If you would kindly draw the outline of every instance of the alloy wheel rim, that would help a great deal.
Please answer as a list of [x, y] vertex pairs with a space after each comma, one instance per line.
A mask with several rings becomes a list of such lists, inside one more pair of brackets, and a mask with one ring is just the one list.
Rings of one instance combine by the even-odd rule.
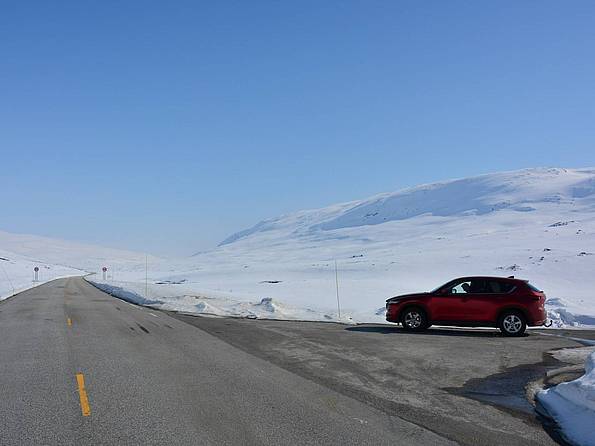
[[413, 328], [419, 328], [421, 325], [421, 315], [417, 312], [408, 312], [405, 317], [405, 323], [408, 327]]
[[521, 330], [522, 326], [522, 322], [519, 316], [515, 315], [508, 315], [504, 318], [503, 323], [503, 325], [506, 331], [510, 333], [517, 333]]

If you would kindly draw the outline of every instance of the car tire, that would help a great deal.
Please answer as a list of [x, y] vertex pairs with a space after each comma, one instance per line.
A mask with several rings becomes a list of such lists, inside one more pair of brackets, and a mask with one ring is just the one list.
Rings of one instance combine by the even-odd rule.
[[402, 311], [400, 318], [401, 324], [404, 329], [408, 331], [421, 331], [426, 329], [429, 325], [427, 316], [426, 312], [422, 309], [418, 307], [409, 307]]
[[526, 319], [524, 315], [520, 312], [515, 310], [509, 310], [502, 313], [498, 321], [498, 327], [504, 336], [513, 337], [521, 336], [525, 333], [526, 327]]

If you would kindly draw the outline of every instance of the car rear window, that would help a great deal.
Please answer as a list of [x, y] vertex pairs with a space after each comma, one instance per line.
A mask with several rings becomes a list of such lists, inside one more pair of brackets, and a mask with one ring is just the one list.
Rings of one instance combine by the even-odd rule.
[[530, 283], [527, 282], [527, 284], [531, 290], [537, 292], [541, 292], [542, 290], [536, 287]]

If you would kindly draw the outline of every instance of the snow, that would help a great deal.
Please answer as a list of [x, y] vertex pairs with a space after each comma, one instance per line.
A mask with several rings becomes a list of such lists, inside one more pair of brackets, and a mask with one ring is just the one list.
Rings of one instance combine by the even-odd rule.
[[[185, 287], [203, 295], [224, 293], [240, 301], [257, 302], [266, 297], [296, 308], [308, 308], [322, 314], [337, 313], [334, 261], [338, 263], [339, 290], [342, 312], [359, 322], [380, 322], [384, 320], [383, 306], [386, 298], [399, 294], [432, 289], [454, 277], [468, 275], [513, 275], [527, 279], [546, 291], [549, 298], [547, 308], [557, 327], [595, 325], [595, 278], [592, 273], [595, 267], [595, 225], [595, 169], [553, 169], [540, 168], [494, 174], [427, 185], [318, 209], [301, 211], [264, 221], [229, 237], [217, 248], [182, 261], [157, 262], [149, 265], [150, 281], [184, 282]], [[126, 275], [126, 280], [137, 281], [142, 275]]]
[[339, 318], [335, 313], [326, 314], [306, 308], [295, 308], [269, 298], [262, 298], [259, 302], [240, 301], [222, 293], [197, 294], [196, 289], [166, 284], [151, 284], [146, 287], [144, 283], [134, 282], [120, 282], [116, 285], [93, 277], [86, 279], [92, 284], [104, 291], [128, 302], [160, 309], [204, 315], [249, 318], [291, 320], [324, 321], [331, 321], [349, 323], [354, 322], [348, 317]]
[[[548, 294], [547, 309], [556, 327], [575, 327], [595, 325], [595, 210], [595, 169], [534, 168], [486, 175], [420, 186], [315, 210], [305, 210], [266, 220], [230, 236], [216, 248], [187, 258], [171, 259], [148, 257], [149, 298], [168, 308], [198, 313], [244, 315], [321, 320], [338, 320], [335, 267], [337, 261], [342, 321], [384, 322], [384, 301], [393, 295], [429, 290], [457, 276], [478, 275], [514, 276], [529, 280]], [[145, 255], [93, 247], [64, 246], [62, 242], [36, 241], [30, 250], [21, 254], [97, 273], [104, 264], [109, 267], [107, 281], [101, 280], [100, 273], [91, 277], [93, 281], [144, 297], [145, 281]], [[0, 249], [15, 249], [19, 244], [0, 234]]]
[[[37, 285], [62, 277], [81, 276], [93, 271], [97, 271], [105, 264], [112, 264], [114, 259], [118, 259], [118, 265], [130, 273], [144, 265], [145, 255], [131, 252], [30, 235], [9, 233], [0, 231], [0, 301], [14, 294]], [[38, 281], [34, 282], [34, 267], [39, 267]]]
[[[579, 342], [590, 344], [590, 346], [570, 348], [566, 348], [555, 350], [550, 353], [554, 358], [562, 362], [569, 364], [584, 364], [587, 359], [595, 350], [595, 341], [591, 341], [583, 339], [578, 338]], [[577, 339], [577, 338], [569, 338], [572, 339]], [[564, 337], [567, 339], [569, 337]]]
[[[104, 264], [116, 262], [124, 269], [131, 272], [141, 267], [144, 271], [145, 254], [117, 249], [103, 247], [92, 245], [25, 234], [16, 234], [0, 231], [0, 249], [22, 258], [37, 262], [59, 265], [66, 267], [89, 271], [98, 271]], [[149, 261], [155, 260], [154, 256], [149, 256]]]
[[[82, 275], [85, 273], [76, 269], [48, 263], [35, 261], [4, 250], [0, 248], [0, 301], [9, 297], [17, 293], [57, 278], [71, 276]], [[38, 281], [34, 283], [34, 268], [39, 267], [38, 277]]]
[[595, 351], [588, 356], [585, 365], [585, 374], [576, 380], [559, 384], [537, 394], [537, 398], [547, 412], [558, 424], [561, 428], [563, 433], [571, 443], [586, 446], [595, 446]]

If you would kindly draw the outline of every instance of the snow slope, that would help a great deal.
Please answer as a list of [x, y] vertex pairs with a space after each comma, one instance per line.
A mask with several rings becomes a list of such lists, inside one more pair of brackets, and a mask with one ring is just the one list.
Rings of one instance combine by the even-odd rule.
[[[98, 271], [107, 263], [116, 265], [127, 271], [134, 270], [142, 265], [144, 270], [145, 254], [141, 253], [86, 244], [26, 234], [17, 234], [0, 231], [0, 248], [28, 259], [90, 271]], [[155, 257], [149, 255], [149, 261], [155, 261]]]
[[[92, 272], [99, 272], [102, 266], [108, 264], [116, 269], [125, 270], [129, 274], [137, 270], [144, 270], [145, 255], [131, 252], [30, 235], [9, 233], [0, 231], [0, 300], [37, 284], [46, 282], [59, 277], [83, 275]], [[39, 282], [33, 282], [34, 266], [39, 268]], [[151, 257], [152, 262], [156, 258]], [[110, 271], [110, 277], [114, 272]]]
[[[165, 302], [173, 296], [220, 296], [240, 302], [259, 303], [264, 297], [279, 305], [309, 310], [321, 317], [337, 318], [336, 302], [335, 259], [337, 263], [342, 316], [358, 321], [383, 321], [384, 299], [397, 294], [432, 289], [456, 276], [471, 275], [513, 275], [527, 279], [547, 292], [549, 313], [558, 326], [595, 325], [595, 169], [537, 168], [491, 174], [421, 186], [319, 209], [301, 211], [267, 220], [229, 237], [216, 249], [196, 255], [189, 259], [150, 262], [149, 282], [169, 281]], [[130, 282], [144, 282], [144, 271], [123, 272], [121, 279]], [[149, 299], [159, 299], [158, 295], [150, 295]]]
[[[108, 280], [103, 282], [97, 274], [91, 279], [128, 296], [132, 295], [172, 309], [215, 314], [297, 319], [383, 322], [385, 298], [398, 294], [432, 289], [454, 277], [468, 275], [513, 275], [527, 279], [547, 292], [548, 309], [557, 326], [595, 325], [595, 169], [534, 168], [486, 175], [425, 185], [319, 209], [300, 211], [268, 220], [230, 236], [215, 249], [182, 259], [148, 258], [148, 271], [144, 271], [146, 255], [37, 237], [0, 233], [0, 257], [8, 258], [13, 264], [0, 260], [10, 271], [0, 271], [0, 296], [12, 288], [6, 276], [20, 287], [30, 283], [34, 264], [42, 263], [53, 270], [46, 275], [98, 272], [103, 264], [109, 267]], [[335, 262], [337, 262], [341, 318], [338, 314]]]
[[[39, 262], [2, 249], [0, 249], [0, 301], [14, 294], [37, 285], [59, 277], [81, 275], [85, 273], [75, 268], [71, 268], [44, 262]], [[33, 268], [37, 266], [39, 269], [38, 278], [39, 282], [33, 282], [34, 276]]]

